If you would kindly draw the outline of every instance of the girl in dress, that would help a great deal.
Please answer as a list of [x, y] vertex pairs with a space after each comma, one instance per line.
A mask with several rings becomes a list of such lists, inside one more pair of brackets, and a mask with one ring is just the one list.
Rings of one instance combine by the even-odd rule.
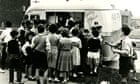
[[[49, 26], [49, 30], [50, 34], [49, 32], [48, 36], [50, 43], [51, 47], [49, 48], [51, 48], [48, 56], [48, 69], [49, 67], [48, 72], [48, 78], [49, 76], [48, 80], [51, 81], [53, 77], [54, 78], [56, 75], [55, 76], [56, 70], [56, 66], [58, 55], [58, 50], [59, 36], [56, 34], [57, 30], [57, 26], [53, 24]], [[58, 80], [56, 77], [55, 80]]]
[[58, 61], [57, 70], [60, 71], [60, 76], [64, 78], [63, 82], [65, 82], [69, 80], [69, 72], [72, 71], [73, 63], [72, 55], [71, 51], [72, 47], [72, 43], [69, 37], [69, 33], [68, 29], [64, 29], [62, 33], [62, 37], [60, 38], [59, 45], [59, 56]]
[[74, 72], [73, 77], [77, 77], [77, 69], [79, 65], [80, 67], [80, 58], [81, 60], [80, 55], [80, 48], [82, 48], [82, 46], [80, 38], [78, 38], [79, 33], [79, 29], [76, 28], [72, 30], [72, 35], [71, 39], [73, 48], [72, 49], [73, 62], [74, 68]]
[[98, 39], [99, 33], [98, 31], [92, 31], [93, 38], [92, 36], [88, 41], [88, 62], [90, 66], [90, 74], [92, 74], [93, 72], [93, 63], [95, 65], [94, 69], [94, 73], [98, 73], [97, 72], [97, 70], [99, 63], [100, 59], [100, 55], [101, 43], [99, 37]]

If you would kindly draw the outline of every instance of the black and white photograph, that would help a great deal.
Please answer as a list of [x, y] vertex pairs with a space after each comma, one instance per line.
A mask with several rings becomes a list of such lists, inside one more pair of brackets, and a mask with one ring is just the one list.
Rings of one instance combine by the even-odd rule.
[[139, 12], [140, 5], [139, 0], [0, 0], [0, 84], [140, 84], [140, 10]]

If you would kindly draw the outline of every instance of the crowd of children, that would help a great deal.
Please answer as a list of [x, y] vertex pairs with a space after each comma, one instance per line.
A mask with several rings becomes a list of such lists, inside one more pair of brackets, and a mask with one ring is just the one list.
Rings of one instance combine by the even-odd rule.
[[[11, 58], [13, 56], [15, 57], [11, 59], [16, 59], [16, 61], [14, 62], [8, 61], [11, 63], [7, 63], [11, 65], [13, 62], [15, 66], [14, 68], [17, 68], [17, 58], [23, 63], [24, 61], [25, 71], [25, 78], [27, 78], [30, 80], [39, 80], [41, 71], [44, 72], [48, 69], [48, 80], [50, 81], [54, 81], [58, 82], [61, 80], [58, 78], [63, 78], [63, 82], [69, 81], [69, 77], [76, 77], [78, 76], [78, 72], [82, 72], [83, 74], [83, 71], [78, 70], [82, 65], [82, 68], [86, 67], [87, 64], [89, 64], [91, 68], [91, 73], [92, 75], [92, 71], [96, 71], [97, 68], [99, 63], [101, 43], [99, 37], [98, 39], [99, 33], [96, 29], [93, 31], [91, 36], [89, 37], [89, 30], [87, 29], [81, 29], [81, 31], [77, 25], [75, 28], [74, 26], [70, 33], [68, 28], [61, 27], [60, 30], [58, 26], [59, 25], [54, 24], [45, 26], [44, 24], [38, 24], [37, 28], [35, 28], [37, 32], [33, 32], [32, 30], [33, 24], [31, 21], [26, 21], [26, 22], [21, 25], [23, 25], [23, 29], [19, 29], [18, 31], [14, 30], [12, 30], [10, 34], [13, 40], [8, 41], [8, 54], [7, 58]], [[12, 83], [13, 81], [13, 67], [11, 68], [10, 69], [10, 81], [8, 82]], [[21, 77], [17, 77], [20, 78], [17, 82], [21, 82]], [[88, 57], [90, 59], [88, 63], [86, 62]], [[92, 70], [93, 68], [93, 63], [95, 66], [95, 70]], [[10, 50], [16, 53], [10, 53]], [[19, 73], [19, 76], [21, 76], [21, 73]], [[85, 52], [85, 48], [87, 49]], [[89, 38], [91, 39], [88, 41]], [[97, 47], [97, 49], [94, 48]], [[18, 65], [21, 66], [21, 65], [22, 64]], [[11, 41], [16, 41], [14, 42]]]
[[[56, 82], [60, 82], [60, 81], [64, 83], [68, 81], [70, 77], [76, 77], [80, 74], [84, 75], [88, 73], [87, 70], [87, 66], [88, 64], [90, 68], [89, 70], [89, 74], [97, 74], [98, 72], [98, 68], [100, 63], [101, 51], [101, 45], [102, 41], [100, 33], [102, 31], [100, 31], [102, 27], [100, 26], [96, 26], [91, 28], [91, 32], [87, 29], [81, 29], [77, 26], [74, 26], [69, 32], [69, 29], [58, 25], [56, 24], [46, 25], [42, 23], [40, 23], [35, 27], [37, 28], [33, 28], [33, 23], [30, 21], [26, 21], [22, 23], [23, 28], [18, 30], [12, 30], [10, 31], [10, 35], [11, 39], [6, 43], [7, 47], [5, 50], [6, 50], [7, 54], [8, 66], [10, 74], [9, 79], [9, 84], [13, 84], [14, 80], [14, 68], [17, 72], [17, 82], [21, 83], [23, 69], [25, 69], [25, 78], [27, 78], [30, 80], [37, 80], [39, 83], [42, 76], [46, 77], [47, 80]], [[47, 76], [43, 76], [45, 72], [47, 72]], [[62, 78], [64, 79], [59, 79]]]

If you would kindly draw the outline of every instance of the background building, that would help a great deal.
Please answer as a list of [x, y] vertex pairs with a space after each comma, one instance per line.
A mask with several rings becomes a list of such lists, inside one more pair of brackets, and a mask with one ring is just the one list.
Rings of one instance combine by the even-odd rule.
[[122, 20], [122, 24], [126, 24], [130, 26], [131, 24], [132, 12], [126, 9], [127, 10], [121, 10], [121, 14], [122, 18], [121, 16]]
[[132, 17], [131, 21], [132, 19], [131, 26], [133, 26], [133, 28], [138, 29], [140, 29], [140, 17]]
[[11, 21], [13, 24], [13, 26], [19, 26], [21, 22], [25, 11], [28, 6], [29, 6], [30, 0], [0, 0], [0, 25], [1, 27], [1, 23], [7, 21]]

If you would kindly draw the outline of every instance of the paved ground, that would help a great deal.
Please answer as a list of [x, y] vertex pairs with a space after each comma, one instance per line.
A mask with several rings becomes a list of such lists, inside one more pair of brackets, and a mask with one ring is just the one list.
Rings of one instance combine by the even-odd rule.
[[[66, 84], [95, 84], [96, 78], [98, 77], [92, 76], [88, 77], [74, 79], [71, 81]], [[0, 73], [0, 84], [8, 84], [8, 81], [9, 77], [8, 79], [9, 74], [7, 69], [5, 73]], [[135, 61], [135, 63], [137, 71], [137, 77], [140, 81], [140, 65], [139, 67], [140, 63], [140, 48], [137, 52], [138, 56], [138, 60]], [[21, 80], [25, 82], [24, 84], [36, 84], [36, 82], [34, 81], [29, 81], [26, 79]], [[140, 82], [133, 82], [131, 81], [127, 84], [140, 84]], [[47, 83], [50, 84], [57, 84], [55, 83]], [[59, 84], [63, 84], [61, 83], [56, 83]]]
[[[98, 77], [92, 76], [87, 76], [89, 77], [79, 78], [73, 79], [73, 80], [67, 83], [68, 84], [95, 84], [95, 82], [97, 78]], [[9, 74], [7, 69], [5, 73], [0, 73], [0, 84], [8, 84], [8, 81], [9, 77], [8, 79]], [[137, 77], [140, 81], [140, 65], [139, 67], [140, 63], [140, 51], [137, 51], [138, 57], [138, 59], [135, 63], [138, 74], [137, 72]], [[29, 81], [26, 79], [21, 80], [25, 82], [24, 84], [38, 84], [34, 81]], [[134, 82], [130, 81], [129, 84], [140, 84], [140, 82]], [[55, 83], [47, 83], [50, 84], [57, 84]], [[61, 83], [56, 83], [59, 84], [63, 84]]]
[[[93, 76], [92, 77], [90, 76], [91, 77], [87, 77], [81, 78], [73, 79], [73, 82], [69, 81], [71, 82], [65, 83], [68, 84], [95, 84], [95, 82], [97, 77]], [[6, 70], [6, 73], [0, 73], [0, 84], [8, 84], [8, 77], [9, 73], [8, 75], [8, 70]], [[38, 84], [34, 81], [29, 81], [26, 79], [21, 80], [24, 81], [24, 84]], [[140, 82], [133, 82], [131, 81], [127, 84], [140, 84]], [[46, 83], [49, 84], [63, 84], [61, 83]], [[139, 80], [140, 78], [140, 74], [137, 74], [138, 78]]]

